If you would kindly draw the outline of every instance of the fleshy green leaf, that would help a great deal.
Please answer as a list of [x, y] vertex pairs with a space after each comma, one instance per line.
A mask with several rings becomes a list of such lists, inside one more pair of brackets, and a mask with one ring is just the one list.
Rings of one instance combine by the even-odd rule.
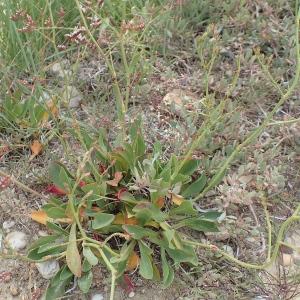
[[132, 203], [133, 202], [137, 202], [137, 201], [134, 196], [135, 195], [133, 195], [130, 193], [125, 191], [125, 192], [120, 193], [120, 197], [119, 197], [121, 201]]
[[91, 270], [92, 269], [92, 265], [90, 264], [86, 258], [83, 259], [82, 268], [82, 272], [86, 273], [87, 272]]
[[60, 233], [64, 235], [68, 235], [68, 232], [62, 228], [58, 225], [50, 222], [47, 222], [46, 225], [47, 227], [55, 232]]
[[157, 222], [162, 222], [166, 220], [167, 216], [167, 215], [160, 210], [157, 206], [150, 202], [144, 201], [143, 201], [139, 203], [133, 208], [133, 212], [137, 213], [136, 214], [135, 216], [143, 225], [152, 219], [156, 221]]
[[187, 160], [179, 171], [179, 173], [186, 175], [192, 175], [197, 169], [200, 164], [200, 160], [194, 159], [191, 159]]
[[69, 285], [73, 277], [73, 275], [65, 266], [61, 268], [61, 269], [51, 280], [47, 289], [41, 299], [44, 300], [50, 300], [57, 299], [64, 295], [66, 287]]
[[171, 208], [169, 212], [170, 216], [179, 215], [188, 215], [192, 216], [194, 215], [198, 215], [198, 213], [193, 206], [193, 202], [190, 200], [183, 200], [183, 201], [180, 205], [180, 206], [175, 207]]
[[139, 240], [143, 238], [144, 237], [152, 236], [155, 237], [157, 236], [157, 233], [156, 232], [151, 230], [152, 229], [145, 228], [135, 225], [124, 225], [121, 227], [135, 239]]
[[76, 223], [73, 223], [71, 227], [69, 241], [66, 252], [66, 261], [68, 266], [70, 270], [75, 276], [80, 277], [81, 277], [81, 258], [77, 247], [76, 234]]
[[39, 238], [31, 244], [30, 248], [28, 249], [31, 250], [35, 248], [37, 248], [43, 245], [51, 243], [51, 244], [57, 239], [58, 239], [59, 236], [57, 235], [51, 235], [47, 236], [44, 236]]
[[160, 282], [161, 280], [161, 278], [159, 270], [157, 266], [153, 261], [152, 259], [152, 261], [153, 275], [152, 280]]
[[135, 154], [137, 158], [141, 157], [145, 154], [146, 148], [145, 142], [143, 136], [140, 134], [138, 134], [138, 135], [135, 142]]
[[39, 253], [48, 252], [52, 253], [53, 251], [53, 253], [62, 252], [65, 250], [66, 246], [64, 245], [60, 245], [60, 243], [54, 244], [55, 243], [51, 244], [46, 244], [39, 247], [38, 252]]
[[65, 280], [71, 277], [72, 279], [73, 275], [72, 273], [69, 269], [65, 264], [61, 269], [61, 271], [59, 275], [58, 281], [63, 280]]
[[65, 218], [66, 216], [65, 209], [61, 207], [53, 207], [47, 208], [46, 206], [46, 209], [44, 209], [47, 214], [48, 217], [55, 219]]
[[[49, 255], [59, 254], [59, 253], [63, 252], [65, 247], [59, 246], [60, 245], [55, 245], [56, 240], [62, 236], [56, 235], [51, 235], [53, 236], [49, 236], [41, 237], [32, 244], [27, 255], [27, 257], [33, 260], [39, 260]], [[62, 238], [62, 242], [64, 241]]]
[[58, 187], [66, 191], [70, 191], [73, 185], [74, 181], [71, 177], [70, 173], [67, 170], [62, 164], [57, 162], [58, 163], [53, 163], [50, 167], [49, 172], [52, 182]]
[[183, 197], [188, 198], [197, 196], [198, 194], [202, 192], [205, 186], [207, 181], [207, 176], [206, 178], [205, 174], [202, 174], [199, 179], [198, 179], [194, 182], [189, 185], [181, 194]]
[[99, 198], [99, 194], [100, 196], [104, 196], [103, 192], [103, 188], [97, 183], [90, 183], [81, 187], [81, 188], [85, 193], [92, 192], [90, 197], [95, 197], [95, 196]]
[[189, 218], [181, 221], [176, 225], [179, 227], [188, 227], [195, 230], [203, 232], [218, 232], [218, 228], [216, 223], [212, 221], [204, 219], [203, 219], [200, 217], [192, 217], [194, 218]]
[[129, 246], [127, 242], [122, 246], [120, 253], [120, 256], [116, 256], [111, 258], [111, 263], [116, 264], [118, 264], [118, 268], [120, 262], [125, 262], [125, 267], [127, 262], [127, 261], [134, 248], [136, 244], [136, 242], [135, 240], [131, 240], [131, 241], [129, 244]]
[[169, 246], [170, 248], [174, 248], [174, 246], [172, 242], [174, 238], [175, 234], [175, 230], [173, 229], [170, 229], [163, 231], [163, 234], [166, 238], [169, 244]]
[[153, 272], [152, 259], [151, 255], [153, 251], [143, 242], [141, 241], [138, 242], [139, 246], [141, 258], [140, 259], [140, 264], [139, 269], [140, 275], [146, 279], [152, 279], [154, 274]]
[[96, 214], [93, 221], [92, 222], [92, 228], [96, 230], [107, 226], [111, 224], [113, 221], [115, 217], [113, 214], [101, 213], [101, 212]]
[[83, 250], [83, 256], [87, 259], [89, 263], [93, 266], [97, 265], [98, 261], [98, 259], [89, 247], [84, 247]]
[[91, 286], [93, 278], [93, 274], [92, 271], [88, 271], [90, 272], [83, 274], [83, 276], [82, 277], [78, 279], [78, 285], [80, 289], [83, 293], [87, 293], [89, 290]]
[[[51, 254], [47, 252], [42, 253], [38, 253], [39, 247], [33, 249], [28, 252], [27, 257], [32, 260], [37, 261], [45, 257], [49, 254]], [[54, 254], [54, 253], [50, 253], [52, 254]]]
[[222, 212], [214, 211], [209, 211], [204, 213], [203, 213], [198, 217], [201, 219], [213, 221], [219, 220], [218, 219], [222, 214]]
[[172, 268], [168, 263], [165, 253], [165, 249], [163, 248], [161, 248], [161, 260], [162, 264], [163, 278], [163, 284], [164, 288], [166, 288], [171, 285], [172, 281], [173, 283], [174, 276], [174, 272]]
[[175, 263], [180, 263], [185, 262], [190, 263], [196, 266], [198, 265], [198, 260], [195, 250], [192, 246], [188, 245], [183, 245], [185, 246], [181, 249], [173, 249], [167, 248], [166, 250], [171, 258], [173, 259]]

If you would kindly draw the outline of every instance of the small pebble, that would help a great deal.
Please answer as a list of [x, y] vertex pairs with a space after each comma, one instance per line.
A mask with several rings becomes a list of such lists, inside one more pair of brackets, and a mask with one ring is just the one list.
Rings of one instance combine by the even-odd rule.
[[48, 236], [49, 234], [45, 231], [40, 230], [39, 232], [38, 230], [38, 235], [42, 237]]
[[228, 245], [224, 245], [222, 248], [222, 249], [232, 256], [234, 256], [234, 251], [232, 247]]
[[39, 103], [46, 103], [49, 99], [50, 101], [51, 97], [48, 93], [44, 91], [38, 100]]
[[42, 276], [43, 278], [48, 279], [54, 277], [59, 270], [60, 269], [58, 261], [54, 260], [48, 260], [48, 261], [37, 263], [36, 262], [36, 266], [39, 272]]
[[10, 286], [10, 292], [12, 296], [17, 296], [19, 294], [19, 290], [18, 287], [13, 284], [11, 285]]
[[61, 63], [55, 63], [51, 66], [50, 71], [54, 73], [54, 74], [58, 74], [63, 71], [63, 69], [61, 65]]
[[9, 248], [10, 248], [16, 251], [24, 249], [27, 245], [27, 237], [25, 233], [17, 231], [13, 231], [6, 236], [5, 241]]
[[291, 266], [293, 262], [293, 258], [292, 255], [285, 253], [283, 253], [281, 259], [281, 265], [287, 267], [287, 266]]
[[63, 91], [62, 97], [68, 104], [69, 108], [75, 108], [79, 107], [83, 99], [83, 97], [81, 93], [73, 86], [66, 86]]
[[93, 296], [92, 294], [91, 300], [104, 300], [104, 296], [101, 294], [94, 294]]
[[133, 298], [135, 295], [136, 294], [132, 291], [131, 291], [128, 296], [129, 298]]
[[50, 67], [50, 71], [52, 74], [57, 76], [62, 79], [69, 77], [72, 75], [72, 71], [70, 70], [65, 70], [64, 68], [66, 63], [63, 60], [62, 62], [58, 63], [60, 62], [55, 63]]
[[15, 222], [13, 221], [4, 221], [2, 225], [3, 230], [7, 232], [9, 232], [11, 228], [15, 226]]
[[247, 237], [249, 238], [244, 239], [251, 244], [255, 244], [257, 241], [258, 240], [252, 237]]
[[184, 116], [184, 115], [182, 107], [189, 108], [194, 110], [196, 109], [195, 105], [197, 102], [197, 98], [195, 94], [185, 92], [184, 90], [179, 89], [175, 89], [165, 95], [162, 101], [163, 105], [170, 109], [172, 113], [174, 113], [179, 116]]

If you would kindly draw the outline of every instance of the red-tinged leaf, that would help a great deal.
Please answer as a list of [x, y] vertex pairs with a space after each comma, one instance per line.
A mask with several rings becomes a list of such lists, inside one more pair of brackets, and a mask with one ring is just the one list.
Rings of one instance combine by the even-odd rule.
[[92, 208], [91, 208], [93, 212], [102, 212], [103, 211], [100, 207], [96, 206], [92, 206]]
[[49, 222], [49, 217], [47, 215], [45, 211], [41, 210], [37, 211], [32, 211], [30, 215], [31, 219], [41, 224], [46, 225], [47, 223], [48, 220]]
[[63, 196], [67, 194], [66, 191], [65, 191], [62, 189], [54, 185], [49, 185], [46, 190], [46, 192], [54, 194], [58, 196]]
[[117, 225], [121, 225], [125, 224], [125, 217], [123, 213], [118, 213], [115, 217], [114, 222], [113, 220], [113, 224]]
[[69, 241], [66, 252], [66, 259], [67, 265], [72, 273], [77, 277], [81, 277], [82, 270], [81, 263], [81, 257], [78, 250], [77, 246], [76, 235], [76, 223], [73, 223], [71, 227], [69, 239]]
[[57, 117], [59, 113], [59, 111], [56, 105], [55, 100], [54, 102], [52, 98], [51, 100], [47, 102], [47, 106], [49, 110], [50, 111], [45, 111], [43, 115], [41, 125], [45, 125], [48, 122], [49, 116]]
[[172, 192], [171, 197], [172, 202], [178, 206], [179, 206], [184, 202], [184, 198], [180, 195], [178, 195], [174, 193], [173, 194]]
[[30, 160], [31, 160], [42, 152], [43, 147], [41, 143], [37, 140], [34, 140], [30, 146], [30, 147], [32, 154], [30, 158]]
[[127, 262], [126, 269], [128, 271], [132, 271], [136, 269], [139, 264], [140, 260], [139, 256], [138, 255], [134, 250], [129, 257]]
[[137, 218], [133, 217], [129, 218], [125, 216], [125, 224], [132, 225], [138, 225], [138, 221]]
[[123, 177], [122, 172], [116, 172], [114, 175], [114, 179], [106, 181], [107, 184], [111, 186], [117, 187], [119, 183]]
[[79, 184], [80, 187], [82, 187], [86, 185], [86, 182], [82, 181], [80, 181]]
[[126, 224], [131, 225], [136, 225], [138, 224], [138, 220], [134, 217], [130, 217], [130, 218], [126, 215], [128, 214], [118, 213], [115, 217], [114, 222], [113, 220], [113, 224], [118, 225], [122, 225]]
[[78, 215], [79, 213], [80, 221], [82, 221], [86, 216], [86, 208], [87, 207], [84, 206], [80, 207], [79, 211]]
[[55, 222], [61, 223], [72, 224], [73, 223], [73, 219], [69, 218], [57, 218], [59, 219], [55, 219]]
[[134, 287], [135, 288], [133, 283], [129, 276], [126, 274], [124, 274], [123, 279], [120, 284], [121, 286], [128, 294], [134, 291]]
[[127, 192], [127, 188], [121, 188], [115, 195], [118, 200], [121, 200], [121, 197], [124, 192]]
[[99, 173], [102, 174], [107, 170], [107, 168], [104, 164], [100, 163], [99, 166]]
[[156, 206], [158, 206], [160, 208], [164, 207], [165, 201], [165, 197], [161, 196], [163, 197], [159, 197], [155, 202]]
[[97, 241], [102, 242], [103, 240], [100, 234], [94, 233], [93, 234], [93, 239]]

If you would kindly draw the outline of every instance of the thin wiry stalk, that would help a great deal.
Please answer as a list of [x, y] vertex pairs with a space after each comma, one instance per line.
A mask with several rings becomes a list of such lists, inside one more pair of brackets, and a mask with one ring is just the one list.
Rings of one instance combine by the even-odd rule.
[[80, 14], [81, 19], [83, 23], [87, 33], [92, 41], [96, 47], [98, 51], [105, 61], [106, 64], [109, 70], [111, 77], [112, 77], [114, 94], [116, 98], [117, 110], [118, 118], [121, 124], [123, 124], [126, 111], [126, 110], [123, 97], [121, 93], [120, 87], [118, 81], [116, 72], [113, 64], [104, 52], [103, 50], [95, 39], [93, 35], [89, 29], [87, 22], [84, 15], [82, 11], [78, 0], [75, 0], [78, 9]]
[[12, 182], [17, 185], [22, 189], [43, 199], [48, 200], [48, 198], [42, 194], [30, 188], [16, 179], [12, 176], [3, 171], [0, 170], [0, 176], [7, 177], [9, 177], [11, 181]]
[[267, 229], [268, 235], [268, 246], [267, 259], [269, 260], [271, 259], [271, 255], [272, 239], [272, 227], [269, 214], [267, 208], [267, 200], [264, 196], [262, 199], [262, 203], [264, 210], [264, 212], [266, 217], [266, 221], [268, 230]]
[[[274, 263], [278, 256], [279, 250], [285, 235], [286, 231], [291, 224], [300, 220], [299, 212], [300, 208], [300, 204], [295, 211], [292, 216], [291, 216], [284, 222], [282, 224], [279, 230], [274, 248], [272, 255], [268, 254], [267, 258], [265, 262], [261, 264], [254, 264], [245, 262], [238, 259], [232, 256], [225, 251], [221, 250], [217, 246], [209, 244], [200, 243], [195, 241], [185, 240], [186, 243], [202, 248], [207, 249], [220, 254], [228, 260], [240, 266], [248, 269], [252, 269], [261, 270], [265, 269]], [[271, 251], [270, 249], [267, 251]]]
[[267, 115], [260, 126], [256, 129], [252, 131], [244, 141], [236, 147], [229, 157], [225, 160], [219, 168], [217, 173], [213, 176], [206, 188], [198, 195], [193, 199], [195, 201], [202, 198], [206, 193], [220, 183], [227, 171], [230, 166], [239, 153], [247, 146], [254, 142], [262, 133], [272, 119], [275, 114], [278, 110], [289, 98], [296, 88], [298, 84], [300, 76], [300, 68], [299, 33], [299, 29], [300, 11], [297, 5], [296, 24], [296, 33], [295, 37], [296, 45], [296, 72], [293, 80], [291, 85], [288, 89], [282, 96], [274, 107]]

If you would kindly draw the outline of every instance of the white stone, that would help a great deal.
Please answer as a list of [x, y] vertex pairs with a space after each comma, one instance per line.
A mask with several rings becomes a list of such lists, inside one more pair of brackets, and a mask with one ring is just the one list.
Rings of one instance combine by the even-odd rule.
[[2, 225], [3, 230], [7, 232], [9, 232], [11, 228], [15, 226], [15, 222], [13, 221], [4, 221]]
[[17, 231], [13, 231], [6, 236], [5, 241], [8, 247], [16, 251], [18, 251], [24, 249], [27, 245], [27, 237], [25, 233]]
[[48, 236], [48, 233], [45, 231], [39, 230], [38, 233], [39, 236], [43, 237]]
[[224, 245], [222, 248], [222, 249], [232, 256], [234, 256], [234, 252], [232, 247], [228, 245]]
[[281, 259], [281, 265], [286, 266], [284, 267], [291, 266], [293, 263], [293, 259], [292, 255], [285, 253], [283, 253]]
[[56, 74], [62, 71], [63, 69], [61, 65], [61, 63], [57, 63], [59, 62], [55, 63], [51, 66], [50, 70], [55, 74]]
[[165, 95], [162, 102], [166, 106], [171, 108], [176, 115], [181, 116], [183, 115], [183, 108], [184, 108], [189, 111], [190, 110], [196, 110], [198, 105], [199, 99], [198, 101], [197, 96], [189, 92], [179, 89], [175, 89]]
[[10, 291], [11, 295], [15, 297], [15, 296], [19, 295], [19, 288], [14, 284], [13, 283], [10, 287]]
[[69, 108], [75, 108], [79, 107], [82, 100], [82, 94], [73, 86], [66, 86], [64, 89], [62, 96], [64, 101], [66, 101], [68, 104]]
[[54, 260], [48, 260], [48, 261], [37, 263], [36, 262], [36, 266], [39, 272], [42, 276], [43, 278], [48, 279], [54, 277], [59, 270], [60, 269], [58, 261]]
[[39, 97], [38, 102], [41, 103], [47, 103], [51, 98], [49, 94], [47, 92], [43, 91], [41, 96]]
[[104, 300], [104, 296], [101, 294], [100, 293], [92, 295], [91, 300]]
[[71, 76], [72, 75], [72, 71], [70, 70], [66, 70], [63, 68], [65, 64], [64, 62], [56, 62], [58, 63], [54, 63], [50, 68], [50, 72], [55, 75], [63, 79]]
[[131, 291], [128, 296], [129, 298], [133, 298], [135, 295], [136, 294], [132, 291]]

